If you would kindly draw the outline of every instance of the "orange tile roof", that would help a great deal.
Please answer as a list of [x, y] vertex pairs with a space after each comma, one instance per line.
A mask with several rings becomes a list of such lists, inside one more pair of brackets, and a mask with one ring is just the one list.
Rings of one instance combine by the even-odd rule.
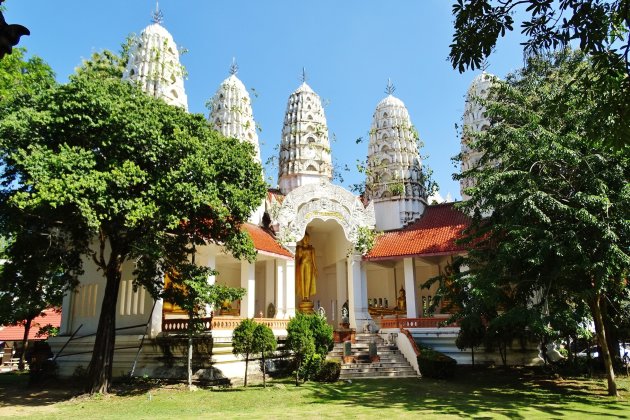
[[468, 217], [453, 207], [454, 202], [436, 205], [428, 206], [420, 219], [408, 226], [399, 230], [387, 232], [377, 238], [375, 246], [363, 259], [370, 260], [394, 259], [403, 257], [439, 255], [464, 251], [464, 247], [455, 243], [464, 229], [468, 227], [470, 223]]
[[272, 235], [260, 227], [250, 223], [243, 224], [244, 229], [248, 232], [254, 243], [254, 245], [257, 250], [289, 258], [293, 258], [293, 254], [289, 251], [280, 245]]
[[[30, 340], [44, 340], [48, 338], [47, 334], [40, 336], [36, 336], [40, 329], [40, 328], [50, 324], [54, 327], [59, 328], [61, 320], [61, 313], [60, 309], [48, 309], [43, 311], [44, 315], [40, 315], [33, 320], [32, 323], [28, 338]], [[0, 326], [0, 341], [19, 341], [23, 339], [24, 333], [24, 325], [17, 325], [15, 326]]]
[[267, 196], [267, 201], [271, 201], [273, 197], [280, 205], [284, 201], [285, 195], [282, 194], [279, 189], [268, 189]]

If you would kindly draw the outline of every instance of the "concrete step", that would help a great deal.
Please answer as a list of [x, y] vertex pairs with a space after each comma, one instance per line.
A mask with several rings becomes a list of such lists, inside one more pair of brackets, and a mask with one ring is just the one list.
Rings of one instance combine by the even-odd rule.
[[[417, 375], [414, 369], [407, 361], [395, 345], [386, 345], [383, 339], [379, 336], [375, 334], [356, 334], [356, 343], [351, 344], [351, 355], [365, 360], [355, 363], [342, 363], [340, 378], [345, 380], [352, 379], [361, 379], [391, 377], [416, 377]], [[337, 343], [329, 354], [331, 358], [342, 361], [342, 357], [344, 352], [344, 343]], [[378, 362], [369, 363], [370, 348], [371, 342], [376, 344], [377, 355], [381, 358]]]

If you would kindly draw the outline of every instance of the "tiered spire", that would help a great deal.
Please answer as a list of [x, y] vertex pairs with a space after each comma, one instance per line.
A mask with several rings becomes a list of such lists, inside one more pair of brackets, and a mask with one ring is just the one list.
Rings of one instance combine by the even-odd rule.
[[320, 181], [322, 178], [328, 180], [332, 179], [332, 165], [327, 124], [322, 104], [319, 97], [306, 82], [306, 72], [303, 68], [302, 77], [302, 83], [289, 97], [286, 110], [279, 153], [279, 185], [282, 193], [286, 194], [297, 187]]
[[[468, 90], [463, 118], [463, 133], [461, 143], [462, 160], [461, 163], [461, 171], [463, 172], [476, 166], [482, 155], [480, 152], [469, 147], [469, 135], [473, 132], [480, 132], [486, 130], [490, 125], [490, 121], [485, 114], [485, 107], [479, 102], [487, 97], [493, 81], [496, 77], [484, 71], [474, 78]], [[474, 186], [474, 180], [468, 178], [460, 180], [460, 191], [463, 201], [471, 198], [465, 193], [465, 189]]]
[[224, 136], [236, 138], [242, 141], [246, 141], [253, 144], [256, 152], [256, 158], [259, 164], [261, 160], [257, 132], [252, 110], [250, 96], [245, 86], [237, 76], [238, 70], [238, 66], [234, 58], [229, 70], [230, 76], [221, 83], [211, 102], [211, 109], [209, 119], [217, 131], [221, 132]]
[[377, 229], [384, 230], [399, 228], [421, 216], [426, 204], [426, 192], [424, 188], [421, 160], [418, 148], [418, 134], [411, 122], [408, 111], [401, 100], [392, 95], [396, 88], [389, 79], [386, 89], [387, 96], [377, 106], [373, 116], [367, 160], [368, 172], [366, 187], [366, 197], [375, 203]]
[[153, 15], [151, 24], [144, 29], [131, 47], [130, 56], [127, 67], [123, 74], [123, 79], [137, 82], [144, 91], [153, 96], [165, 100], [167, 103], [187, 109], [187, 97], [185, 92], [183, 80], [184, 72], [179, 60], [179, 52], [171, 34], [161, 25], [163, 21], [163, 15], [156, 1], [156, 9]]

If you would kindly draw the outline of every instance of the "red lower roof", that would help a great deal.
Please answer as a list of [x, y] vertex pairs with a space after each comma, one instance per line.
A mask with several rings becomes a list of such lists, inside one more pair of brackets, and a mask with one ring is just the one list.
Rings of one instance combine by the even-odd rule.
[[[36, 317], [32, 322], [28, 337], [29, 340], [44, 340], [48, 338], [48, 333], [41, 336], [36, 336], [41, 328], [49, 324], [54, 327], [59, 328], [61, 320], [61, 309], [48, 309], [43, 311], [43, 315]], [[0, 341], [19, 341], [23, 339], [24, 333], [24, 325], [17, 325], [15, 326], [0, 326]]]
[[292, 259], [293, 255], [290, 251], [281, 246], [271, 234], [260, 227], [249, 223], [243, 225], [244, 229], [248, 232], [254, 243], [255, 248], [259, 251], [261, 251]]
[[470, 223], [468, 217], [453, 207], [454, 202], [436, 205], [428, 206], [420, 219], [403, 229], [387, 232], [378, 237], [375, 245], [365, 257], [366, 260], [394, 259], [404, 257], [438, 255], [465, 251], [464, 247], [454, 242], [461, 237], [462, 231], [468, 227]]

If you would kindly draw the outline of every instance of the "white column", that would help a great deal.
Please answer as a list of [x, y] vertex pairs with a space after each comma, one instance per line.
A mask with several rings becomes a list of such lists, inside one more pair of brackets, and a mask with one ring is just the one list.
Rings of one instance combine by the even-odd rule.
[[[163, 303], [163, 299], [159, 298], [155, 303], [151, 317], [149, 329], [149, 338], [155, 338], [162, 330], [162, 325]], [[148, 299], [152, 299], [148, 293], [146, 295]]]
[[276, 266], [276, 300], [276, 318], [281, 319], [285, 318], [286, 310], [285, 294], [286, 268], [286, 261], [282, 260], [278, 260]]
[[265, 262], [265, 303], [263, 309], [264, 317], [267, 317], [267, 309], [270, 303], [274, 303], [277, 313], [277, 304], [273, 302], [275, 301], [275, 268], [276, 260], [272, 259]]
[[75, 290], [68, 290], [64, 295], [62, 302], [62, 309], [60, 326], [59, 331], [59, 335], [71, 335], [74, 331], [70, 331], [72, 324], [72, 312], [71, 308], [73, 301], [73, 297], [75, 294]]
[[[216, 253], [215, 249], [210, 249], [208, 253], [204, 257], [205, 261], [201, 262], [207, 267], [216, 270]], [[208, 275], [207, 281], [209, 285], [214, 285], [216, 282], [216, 275]], [[206, 304], [206, 314], [209, 316], [214, 309], [211, 304]]]
[[366, 324], [374, 325], [372, 319], [367, 310], [367, 281], [365, 268], [363, 264], [361, 255], [353, 255], [348, 258], [347, 274], [348, 276], [348, 286], [350, 321], [350, 327], [355, 328], [358, 332], [362, 332]]
[[413, 258], [405, 258], [403, 262], [404, 266], [404, 279], [406, 292], [406, 296], [407, 318], [417, 318], [416, 294], [415, 277], [415, 271], [414, 262]]
[[285, 314], [285, 318], [290, 318], [295, 316], [295, 264], [294, 260], [288, 260], [286, 263], [285, 280], [285, 291], [286, 289], [285, 298], [285, 306], [286, 310]]
[[246, 293], [241, 302], [240, 315], [243, 318], [253, 318], [255, 314], [255, 263], [250, 263], [246, 260], [241, 260], [241, 287], [246, 289]]
[[335, 320], [337, 324], [341, 323], [342, 316], [341, 315], [342, 307], [348, 298], [347, 295], [347, 284], [348, 286], [347, 275], [346, 260], [342, 259], [336, 263], [336, 292], [337, 290], [336, 299], [336, 309]]

